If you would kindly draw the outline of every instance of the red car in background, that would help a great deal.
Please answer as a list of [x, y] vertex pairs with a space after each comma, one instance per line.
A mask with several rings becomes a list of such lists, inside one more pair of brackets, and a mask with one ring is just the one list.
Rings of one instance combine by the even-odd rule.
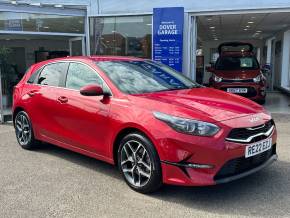
[[14, 89], [13, 100], [13, 118], [17, 141], [23, 149], [32, 149], [46, 142], [98, 159], [117, 165], [124, 179], [131, 188], [139, 192], [146, 193], [157, 190], [163, 183], [179, 185], [194, 186], [214, 185], [231, 181], [251, 174], [267, 166], [277, 159], [276, 148], [277, 131], [274, 122], [270, 116], [263, 107], [245, 98], [210, 88], [204, 87], [188, 79], [181, 74], [166, 66], [153, 61], [126, 57], [73, 57], [50, 60], [33, 65]]
[[266, 79], [262, 72], [259, 64], [253, 52], [253, 48], [252, 44], [239, 42], [230, 42], [221, 44], [218, 48], [219, 53], [219, 57], [215, 63], [214, 67], [206, 69], [210, 72], [212, 72], [212, 76], [210, 77], [209, 84], [213, 88], [240, 95], [244, 97], [248, 98], [261, 104], [265, 104], [266, 91], [265, 93], [266, 85]]

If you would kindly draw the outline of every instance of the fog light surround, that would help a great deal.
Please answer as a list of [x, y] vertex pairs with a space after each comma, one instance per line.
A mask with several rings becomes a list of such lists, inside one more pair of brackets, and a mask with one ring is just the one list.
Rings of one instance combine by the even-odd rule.
[[180, 167], [190, 168], [197, 169], [213, 169], [214, 167], [214, 165], [208, 164], [200, 164], [196, 163], [180, 162], [178, 163], [166, 161], [161, 161], [161, 162], [172, 165]]

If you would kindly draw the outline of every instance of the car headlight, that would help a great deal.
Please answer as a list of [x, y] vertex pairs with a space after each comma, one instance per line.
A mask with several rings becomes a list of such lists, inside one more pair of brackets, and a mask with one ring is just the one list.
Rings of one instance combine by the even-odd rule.
[[219, 83], [220, 82], [222, 81], [222, 78], [217, 76], [214, 74], [213, 75], [213, 79], [214, 81]]
[[173, 116], [159, 112], [153, 112], [154, 116], [158, 119], [166, 123], [172, 128], [178, 132], [194, 135], [201, 136], [212, 136], [216, 134], [220, 129], [219, 127], [211, 123], [195, 120], [184, 118]]
[[261, 77], [263, 76], [259, 75], [257, 77], [253, 78], [253, 80], [255, 83], [259, 83], [261, 81]]

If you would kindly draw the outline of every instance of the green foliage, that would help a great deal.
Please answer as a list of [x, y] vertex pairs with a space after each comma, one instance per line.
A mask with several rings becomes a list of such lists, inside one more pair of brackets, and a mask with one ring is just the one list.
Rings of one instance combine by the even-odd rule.
[[0, 62], [4, 63], [7, 62], [8, 57], [9, 55], [12, 51], [10, 48], [4, 47], [0, 47]]

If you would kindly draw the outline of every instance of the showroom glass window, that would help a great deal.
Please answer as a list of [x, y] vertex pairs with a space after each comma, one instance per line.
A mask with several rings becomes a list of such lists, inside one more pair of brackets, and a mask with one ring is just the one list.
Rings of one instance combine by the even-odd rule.
[[0, 30], [11, 31], [20, 31], [43, 32], [50, 32], [69, 33], [73, 33], [84, 34], [84, 17], [80, 16], [68, 16], [48, 14], [29, 13], [9, 12], [0, 12]]
[[91, 54], [102, 55], [110, 55], [131, 56], [147, 58], [151, 58], [151, 52], [152, 22], [152, 18], [151, 14], [146, 16], [132, 16], [110, 17], [100, 17], [90, 18], [90, 30], [91, 50]]

